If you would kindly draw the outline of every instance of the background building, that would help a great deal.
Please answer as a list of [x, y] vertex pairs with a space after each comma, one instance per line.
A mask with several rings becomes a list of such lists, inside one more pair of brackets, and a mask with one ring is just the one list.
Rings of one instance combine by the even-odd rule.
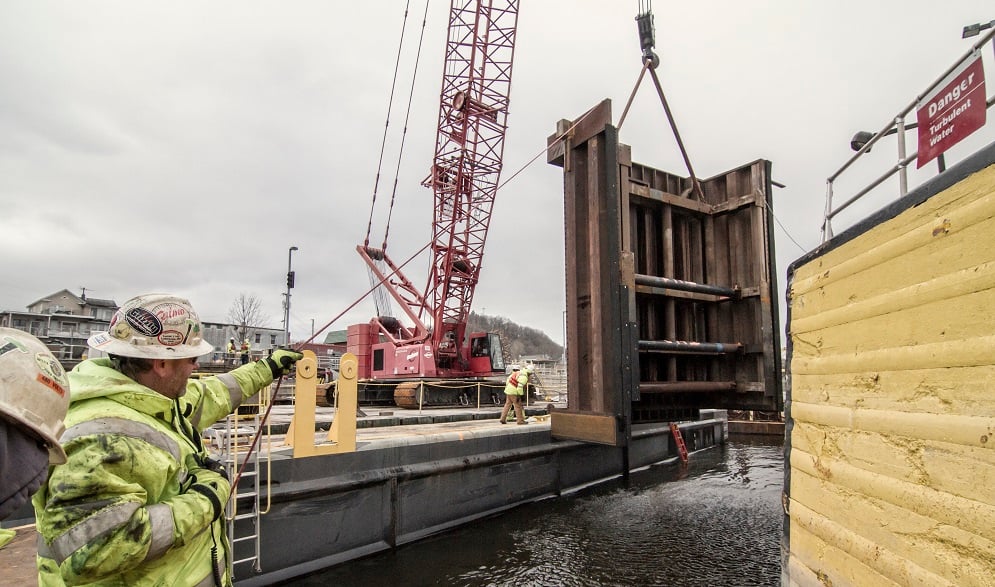
[[[86, 297], [85, 290], [78, 296], [66, 288], [43, 297], [27, 306], [26, 311], [4, 310], [0, 315], [0, 326], [25, 331], [40, 339], [62, 363], [67, 370], [93, 354], [86, 343], [91, 333], [108, 330], [111, 319], [119, 306], [114, 300]], [[201, 364], [224, 364], [224, 354], [229, 338], [235, 337], [238, 344], [248, 337], [251, 347], [250, 360], [260, 359], [275, 348], [286, 345], [285, 334], [282, 329], [253, 326], [245, 326], [205, 321], [203, 338], [214, 346], [214, 352], [201, 358]]]

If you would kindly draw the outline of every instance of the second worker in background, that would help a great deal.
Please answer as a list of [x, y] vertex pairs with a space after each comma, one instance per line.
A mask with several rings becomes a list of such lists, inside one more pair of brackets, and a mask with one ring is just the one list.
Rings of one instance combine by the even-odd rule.
[[506, 401], [499, 420], [500, 424], [505, 424], [510, 410], [514, 409], [517, 424], [522, 425], [526, 424], [522, 400], [526, 391], [529, 378], [533, 371], [532, 367], [527, 366], [518, 370], [514, 370], [508, 378], [504, 392], [506, 397]]

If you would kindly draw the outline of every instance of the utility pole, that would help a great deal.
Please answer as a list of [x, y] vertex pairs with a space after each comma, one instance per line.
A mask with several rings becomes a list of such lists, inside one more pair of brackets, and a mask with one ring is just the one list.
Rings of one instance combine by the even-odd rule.
[[286, 291], [284, 324], [285, 336], [285, 345], [289, 347], [290, 343], [290, 333], [289, 322], [291, 295], [291, 289], [294, 287], [295, 275], [292, 269], [292, 252], [299, 250], [297, 246], [291, 246], [288, 251], [287, 291]]

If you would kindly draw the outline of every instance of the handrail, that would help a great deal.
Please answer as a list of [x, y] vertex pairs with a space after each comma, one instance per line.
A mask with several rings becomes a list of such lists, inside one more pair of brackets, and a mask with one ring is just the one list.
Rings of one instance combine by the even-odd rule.
[[[985, 44], [991, 42], [995, 51], [995, 28], [976, 42], [972, 47], [937, 78], [907, 106], [903, 109], [881, 130], [875, 134], [835, 172], [827, 178], [826, 203], [821, 231], [823, 244], [833, 237], [832, 218], [895, 174], [899, 174], [900, 188], [900, 197], [904, 197], [908, 192], [906, 168], [908, 164], [917, 158], [918, 150], [906, 156], [905, 133], [905, 117], [919, 105], [922, 99], [926, 97], [962, 64], [981, 50]], [[892, 133], [893, 129], [897, 132], [899, 153], [897, 163], [880, 177], [836, 208], [833, 207], [833, 186], [835, 181], [858, 159], [866, 153], [884, 136]], [[984, 102], [986, 109], [991, 108], [995, 101], [995, 95]]]

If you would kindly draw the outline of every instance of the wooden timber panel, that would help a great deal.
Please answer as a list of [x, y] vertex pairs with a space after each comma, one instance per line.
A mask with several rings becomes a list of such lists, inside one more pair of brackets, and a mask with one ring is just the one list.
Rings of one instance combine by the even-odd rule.
[[[565, 418], [563, 413], [553, 415], [551, 426], [559, 437], [616, 445], [627, 445], [630, 397], [632, 386], [631, 376], [627, 376], [631, 352], [622, 348], [624, 338], [629, 345], [631, 326], [625, 327], [623, 304], [626, 300], [621, 289], [620, 260], [619, 199], [604, 194], [618, 194], [617, 131], [610, 123], [610, 102], [604, 101], [596, 107], [576, 125], [559, 157], [565, 168], [564, 203], [566, 227], [566, 250], [568, 402], [569, 412], [586, 418]], [[618, 430], [618, 434], [606, 436], [605, 429]], [[573, 425], [578, 421], [588, 424], [584, 426]]]
[[566, 243], [568, 410], [552, 416], [553, 435], [605, 443], [604, 423], [586, 435], [574, 424], [591, 420], [573, 418], [569, 427], [562, 415], [567, 413], [602, 418], [616, 426], [615, 444], [626, 444], [631, 424], [696, 418], [700, 408], [779, 410], [782, 404], [779, 344], [771, 231], [769, 162], [759, 161], [703, 181], [701, 198], [689, 193], [690, 179], [632, 162], [630, 147], [619, 143], [617, 130], [611, 123], [610, 101], [605, 100], [575, 121], [559, 121], [557, 134], [549, 138], [548, 162], [563, 167]]
[[992, 585], [995, 570], [995, 442], [995, 252], [995, 144], [792, 264], [788, 274], [788, 386], [785, 488], [787, 517], [784, 524], [782, 585]]

